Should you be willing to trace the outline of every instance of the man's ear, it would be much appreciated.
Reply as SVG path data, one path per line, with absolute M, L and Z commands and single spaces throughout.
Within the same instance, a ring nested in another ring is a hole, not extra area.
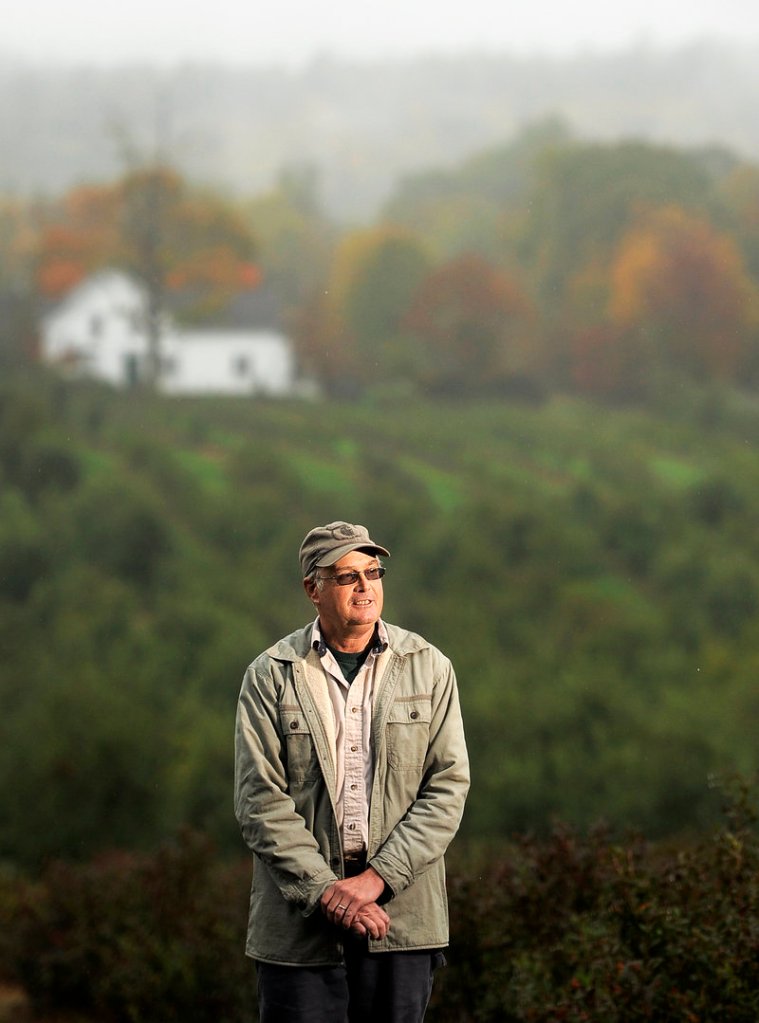
M 318 586 L 315 579 L 312 576 L 304 579 L 303 582 L 304 589 L 309 599 L 316 604 L 318 603 Z

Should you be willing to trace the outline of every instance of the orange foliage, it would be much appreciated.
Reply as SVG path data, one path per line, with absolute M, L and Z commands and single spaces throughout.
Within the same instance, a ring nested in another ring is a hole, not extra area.
M 169 289 L 175 290 L 212 288 L 232 292 L 243 290 L 251 290 L 261 283 L 261 273 L 258 267 L 249 263 L 242 263 L 227 249 L 222 246 L 217 246 L 190 255 L 166 273 L 166 284 Z
M 52 298 L 60 297 L 77 285 L 87 276 L 87 268 L 82 264 L 63 259 L 48 259 L 38 270 L 38 287 L 42 295 Z
M 246 290 L 254 290 L 262 284 L 263 275 L 260 267 L 257 264 L 242 262 L 238 269 L 238 283 L 241 289 Z
M 175 170 L 159 166 L 135 171 L 113 184 L 73 188 L 53 210 L 40 234 L 37 265 L 37 284 L 42 295 L 57 297 L 89 273 L 107 266 L 125 266 L 144 278 L 167 287 L 200 289 L 213 293 L 217 299 L 260 284 L 260 271 L 251 261 L 253 242 L 246 223 L 233 207 L 218 198 L 189 191 Z
M 39 240 L 37 268 L 39 290 L 45 297 L 57 297 L 100 266 L 120 261 L 118 223 L 119 205 L 115 186 L 77 187 L 66 195 L 52 215 L 52 219 L 42 227 Z
M 736 373 L 753 318 L 753 289 L 740 253 L 734 241 L 706 220 L 692 215 L 677 207 L 666 207 L 655 211 L 622 239 L 611 269 L 610 313 L 613 323 L 622 328 L 641 327 L 654 331 L 660 340 L 664 360 L 698 377 L 711 376 L 730 378 Z
M 37 263 L 38 286 L 41 293 L 48 297 L 57 297 L 76 284 L 102 263 L 101 254 L 107 251 L 114 251 L 109 261 L 116 261 L 116 255 L 106 231 L 102 230 L 92 232 L 88 229 L 82 229 L 65 223 L 54 223 L 42 229 L 39 241 L 39 255 Z

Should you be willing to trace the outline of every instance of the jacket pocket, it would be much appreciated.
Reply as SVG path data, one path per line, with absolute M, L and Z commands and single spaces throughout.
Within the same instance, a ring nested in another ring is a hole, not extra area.
M 394 770 L 421 772 L 428 749 L 431 714 L 431 698 L 428 694 L 414 697 L 403 698 L 393 703 L 388 716 L 386 732 L 387 749 L 389 766 Z
M 294 705 L 281 705 L 279 711 L 280 725 L 287 753 L 287 774 L 292 785 L 319 774 L 318 760 L 310 729 L 301 708 Z

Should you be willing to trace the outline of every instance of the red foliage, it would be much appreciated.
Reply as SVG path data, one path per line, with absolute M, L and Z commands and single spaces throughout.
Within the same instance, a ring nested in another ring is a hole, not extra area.
M 428 370 L 431 382 L 443 385 L 459 384 L 465 390 L 479 389 L 507 373 L 514 358 L 520 363 L 530 308 L 524 292 L 515 280 L 477 255 L 469 254 L 450 261 L 429 274 L 417 291 L 404 324 L 426 347 L 429 353 Z

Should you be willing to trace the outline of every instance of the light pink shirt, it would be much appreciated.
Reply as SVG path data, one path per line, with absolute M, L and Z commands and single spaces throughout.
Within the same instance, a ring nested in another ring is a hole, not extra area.
M 334 717 L 336 746 L 335 753 L 338 825 L 341 830 L 344 853 L 357 853 L 368 847 L 368 825 L 370 801 L 374 770 L 374 760 L 371 739 L 371 722 L 379 654 L 388 646 L 388 636 L 383 622 L 379 620 L 376 642 L 353 682 L 349 686 L 337 662 L 323 640 L 317 617 L 312 629 L 312 644 L 318 651 L 324 671 Z

